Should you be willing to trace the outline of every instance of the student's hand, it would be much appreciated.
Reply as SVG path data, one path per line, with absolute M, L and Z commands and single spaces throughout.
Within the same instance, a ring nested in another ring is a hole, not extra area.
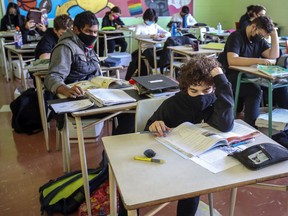
M 38 23 L 36 26 L 37 28 L 43 32 L 47 31 L 46 30 L 46 26 L 44 24 Z
M 84 92 L 81 87 L 77 86 L 74 86 L 70 88 L 67 86 L 61 85 L 63 86 L 58 87 L 57 92 L 58 93 L 63 95 L 67 97 L 68 98 L 75 98 L 80 97 L 84 95 Z
M 116 29 L 120 29 L 121 27 L 121 25 L 116 24 Z
M 114 20 L 114 18 L 111 12 L 109 15 L 109 20 L 112 21 Z
M 30 29 L 35 27 L 36 23 L 35 24 L 34 20 L 30 20 L 26 22 L 25 27 L 26 29 Z
M 272 65 L 273 62 L 269 59 L 260 58 L 259 60 L 258 58 L 258 64 L 265 65 Z
M 163 121 L 156 121 L 152 123 L 149 127 L 149 131 L 154 134 L 154 135 L 159 137 L 166 136 L 166 134 L 170 132 L 171 130 L 171 128 L 167 127 Z
M 217 68 L 212 69 L 211 73 L 210 71 L 212 77 L 215 77 L 216 75 L 223 74 L 223 70 L 219 67 L 215 67 Z

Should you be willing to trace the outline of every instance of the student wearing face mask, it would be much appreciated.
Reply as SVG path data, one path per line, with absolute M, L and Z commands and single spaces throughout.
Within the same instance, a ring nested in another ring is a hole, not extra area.
M 59 38 L 69 29 L 72 29 L 73 25 L 73 21 L 68 15 L 64 14 L 56 17 L 55 18 L 53 22 L 53 28 L 48 28 L 45 33 L 41 39 L 38 43 L 35 50 L 35 59 L 50 59 L 50 56 L 52 51 L 54 47 L 57 43 Z
M 110 11 L 106 13 L 102 20 L 102 28 L 105 27 L 115 27 L 115 29 L 119 29 L 125 25 L 123 21 L 122 21 L 120 17 L 121 15 L 121 10 L 119 7 L 115 6 Z M 125 40 L 125 38 L 117 38 L 113 39 L 107 40 L 107 43 L 108 53 L 113 53 L 115 50 L 115 45 L 119 45 L 120 47 L 120 52 L 126 52 L 127 47 L 127 43 Z M 102 37 L 101 40 L 99 42 L 99 56 L 103 56 L 104 45 Z M 111 34 L 111 38 L 112 37 L 116 36 L 116 34 Z M 109 37 L 109 34 L 106 35 Z
M 154 9 L 149 8 L 144 12 L 143 17 L 143 23 L 136 26 L 135 35 L 136 38 L 150 38 L 154 39 L 161 38 L 166 38 L 172 35 L 167 31 L 165 29 L 161 27 L 157 24 L 158 18 Z M 154 68 L 154 58 L 153 49 L 150 44 L 143 44 L 143 53 L 142 53 L 148 61 L 151 67 Z M 161 51 L 157 51 L 157 56 L 161 56 Z M 159 47 L 161 46 L 159 43 Z
M 25 21 L 25 17 L 24 16 L 20 14 L 20 11 L 18 5 L 12 2 L 10 2 L 7 6 L 7 10 L 5 15 L 4 16 L 1 20 L 1 31 L 14 30 L 16 26 L 20 27 L 23 25 Z
M 252 21 L 246 28 L 233 32 L 228 38 L 225 44 L 224 51 L 219 55 L 218 59 L 226 71 L 226 75 L 228 79 L 232 84 L 233 90 L 235 91 L 237 81 L 237 77 L 239 72 L 228 68 L 231 66 L 249 66 L 258 64 L 267 65 L 271 64 L 268 59 L 275 59 L 279 57 L 279 46 L 278 35 L 271 19 L 265 16 L 259 16 Z M 259 109 L 262 96 L 261 89 L 259 85 L 255 83 L 242 83 L 240 89 L 239 99 L 243 101 L 244 105 L 244 120 L 251 125 L 255 127 L 255 121 L 259 114 Z M 282 88 L 273 89 L 273 102 L 279 107 L 287 109 L 288 107 L 288 90 L 286 86 Z M 271 36 L 271 45 L 263 38 Z M 267 88 L 263 87 L 264 97 L 267 93 Z
M 180 12 L 179 13 L 175 13 L 172 17 L 170 21 L 171 22 L 181 22 L 181 27 L 184 27 L 183 25 L 186 21 L 186 25 L 185 27 L 187 27 L 195 25 L 197 22 L 195 18 L 190 14 L 190 10 L 188 6 L 183 6 Z

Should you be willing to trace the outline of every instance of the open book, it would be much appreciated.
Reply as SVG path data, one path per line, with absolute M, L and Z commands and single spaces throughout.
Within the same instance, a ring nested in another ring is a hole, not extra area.
M 120 89 L 105 89 L 101 88 L 103 89 L 88 89 L 85 93 L 85 95 L 99 107 L 107 106 L 112 105 L 124 103 L 135 102 L 136 100 L 124 91 Z
M 232 131 L 225 133 L 219 131 L 215 129 L 207 124 L 203 124 L 195 125 L 189 122 L 184 122 L 172 130 L 172 132 L 168 133 L 166 137 L 157 137 L 156 140 L 157 140 L 183 157 L 191 159 L 194 156 L 198 156 L 204 153 L 213 148 L 220 146 L 228 146 L 236 143 L 245 141 L 253 139 L 256 136 L 260 134 L 260 132 L 256 130 L 242 124 L 235 122 Z
M 74 86 L 76 85 L 80 87 L 85 91 L 89 89 L 102 88 L 108 88 L 115 89 L 122 88 L 126 88 L 130 86 L 128 82 L 127 81 L 111 77 L 99 76 L 93 78 L 89 81 L 80 81 L 72 84 L 70 84 Z
M 83 99 L 83 98 L 81 99 L 62 99 L 52 100 L 48 101 L 49 106 L 53 109 L 54 112 L 59 114 L 63 113 L 67 113 L 74 112 L 86 109 L 91 107 L 95 104 L 88 99 Z
M 257 65 L 258 72 L 259 71 L 263 73 L 269 77 L 273 79 L 276 78 L 281 78 L 288 77 L 288 69 L 287 69 L 283 67 L 272 65 L 273 66 L 269 65 L 271 66 L 263 65 Z

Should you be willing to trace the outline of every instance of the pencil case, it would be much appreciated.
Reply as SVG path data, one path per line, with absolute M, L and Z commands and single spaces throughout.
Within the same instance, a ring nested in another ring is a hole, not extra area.
M 288 149 L 287 149 L 282 146 L 277 144 L 267 143 L 261 143 L 263 144 L 259 144 L 249 147 L 242 151 L 232 153 L 231 156 L 232 156 L 240 161 L 243 165 L 252 170 L 255 170 L 260 169 L 279 162 L 284 161 L 288 159 Z

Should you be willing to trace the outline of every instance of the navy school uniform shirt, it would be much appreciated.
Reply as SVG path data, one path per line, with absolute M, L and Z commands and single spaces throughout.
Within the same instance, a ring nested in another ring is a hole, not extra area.
M 44 54 L 45 53 L 51 53 L 54 47 L 57 43 L 58 41 L 58 37 L 53 30 L 53 28 L 48 28 L 43 36 L 40 41 L 39 41 L 35 50 L 35 59 L 39 59 L 40 55 Z
M 248 40 L 246 33 L 246 27 L 245 29 L 241 29 L 232 33 L 231 34 L 228 38 L 225 44 L 224 50 L 223 52 L 219 54 L 218 61 L 221 63 L 225 70 L 225 73 L 231 77 L 231 75 L 236 78 L 238 74 L 238 71 L 233 70 L 229 69 L 228 61 L 227 58 L 227 54 L 228 52 L 232 52 L 238 54 L 240 58 L 241 57 L 260 58 L 262 53 L 266 50 L 270 48 L 270 46 L 266 40 L 264 39 L 255 43 Z

